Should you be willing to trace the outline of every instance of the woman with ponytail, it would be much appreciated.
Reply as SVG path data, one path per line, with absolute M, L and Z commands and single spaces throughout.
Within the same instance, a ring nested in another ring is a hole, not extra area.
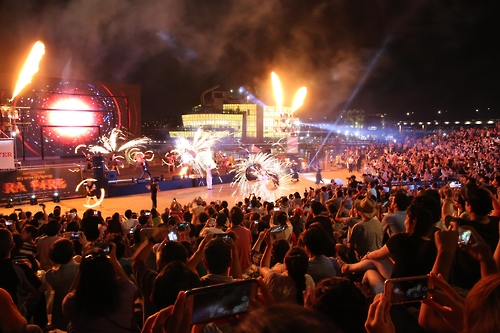
M 277 302 L 290 302 L 302 305 L 304 304 L 303 293 L 309 287 L 314 289 L 315 285 L 313 279 L 306 273 L 308 268 L 308 257 L 306 252 L 302 249 L 298 247 L 291 248 L 285 256 L 284 271 L 280 273 L 270 269 L 270 261 L 273 244 L 268 231 L 265 239 L 267 245 L 260 264 L 260 272 L 274 297 Z

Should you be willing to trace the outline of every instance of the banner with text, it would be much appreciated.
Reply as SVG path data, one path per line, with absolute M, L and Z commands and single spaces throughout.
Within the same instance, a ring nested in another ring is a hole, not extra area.
M 0 139 L 0 170 L 11 170 L 15 169 L 14 154 L 14 140 L 12 139 Z
M 61 167 L 56 166 L 52 167 L 40 168 L 21 169 L 0 173 L 0 200 L 4 202 L 10 198 L 14 200 L 19 199 L 28 199 L 33 193 L 39 198 L 49 197 L 51 198 L 56 191 L 60 198 L 79 196 L 83 194 L 75 192 L 76 187 L 82 180 L 81 172 L 79 167 Z

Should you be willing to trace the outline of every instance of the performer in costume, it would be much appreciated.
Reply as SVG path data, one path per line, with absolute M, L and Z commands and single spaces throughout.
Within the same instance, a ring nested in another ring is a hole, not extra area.
M 92 162 L 92 155 L 90 153 L 86 154 L 86 153 L 82 151 L 82 153 L 84 156 L 86 160 L 86 166 L 83 172 L 87 171 L 91 171 L 93 167 Z
M 120 171 L 118 165 L 118 160 L 117 155 L 113 153 L 111 157 L 111 170 L 115 170 L 117 173 L 117 175 L 120 175 Z
M 142 172 L 140 177 L 139 178 L 139 179 L 143 179 L 146 173 L 149 175 L 150 179 L 152 178 L 147 161 L 144 159 L 142 162 Z
M 96 203 L 98 200 L 96 194 L 97 193 L 97 189 L 95 183 L 91 180 L 87 180 L 86 187 L 85 185 L 86 193 L 86 204 L 89 205 L 90 205 L 90 201 L 91 199 L 95 201 Z
M 212 171 L 210 165 L 208 168 L 207 166 L 206 174 L 207 188 L 208 190 L 212 190 Z

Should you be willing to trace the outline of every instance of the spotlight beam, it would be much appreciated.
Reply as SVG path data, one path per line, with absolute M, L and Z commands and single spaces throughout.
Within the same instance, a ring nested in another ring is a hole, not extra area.
M 363 86 L 375 66 L 384 52 L 388 43 L 390 42 L 391 38 L 389 35 L 384 40 L 380 48 L 371 60 L 365 72 L 357 85 L 344 105 L 341 113 L 335 121 L 333 126 L 336 127 L 341 117 L 349 106 L 353 100 L 357 95 L 359 91 Z M 333 130 L 330 130 L 320 146 L 316 152 L 314 156 L 309 163 L 308 167 L 310 167 L 315 159 L 327 141 Z

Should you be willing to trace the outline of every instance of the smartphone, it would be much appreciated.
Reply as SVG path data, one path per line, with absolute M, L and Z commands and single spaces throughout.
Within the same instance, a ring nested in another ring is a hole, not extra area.
M 385 281 L 384 288 L 384 293 L 386 297 L 390 300 L 391 304 L 399 304 L 417 302 L 427 299 L 428 291 L 428 286 L 429 280 L 428 276 L 419 276 L 415 277 L 412 277 L 389 279 Z
M 456 188 L 460 189 L 461 187 L 461 183 L 457 181 L 453 182 L 450 182 L 449 184 L 450 188 Z
M 151 214 L 151 211 L 145 211 L 145 215 L 148 216 Z
M 224 233 L 217 233 L 213 235 L 215 236 L 213 237 L 222 238 L 224 241 L 229 242 L 230 242 L 231 238 L 231 235 Z
M 94 245 L 94 249 L 97 250 L 102 250 L 105 254 L 109 254 L 110 252 L 110 245 L 107 243 L 100 242 L 96 242 Z
M 178 233 L 177 229 L 171 229 L 168 233 L 168 240 L 174 242 L 178 241 Z
M 260 221 L 257 220 L 253 221 L 253 223 L 257 225 L 259 222 Z
M 280 212 L 280 207 L 274 207 L 274 211 L 278 212 L 279 210 Z
M 182 227 L 185 228 L 189 226 L 189 223 L 178 223 L 178 227 Z
M 17 209 L 14 209 L 14 211 L 21 211 L 23 210 L 19 208 L 15 208 Z
M 80 233 L 76 232 L 77 233 L 71 233 L 70 239 L 79 239 L 80 237 Z
M 459 227 L 458 229 L 459 233 L 458 244 L 461 245 L 465 245 L 469 244 L 471 236 L 471 230 Z
M 283 231 L 287 229 L 287 226 L 283 226 L 279 225 L 281 226 L 275 226 L 271 228 L 270 227 L 270 232 L 273 233 L 275 233 Z
M 95 209 L 93 213 L 95 217 L 96 216 L 98 215 L 98 211 L 96 210 Z
M 256 299 L 258 285 L 256 279 L 249 279 L 240 281 L 193 289 L 186 291 L 186 306 L 192 309 L 192 324 L 198 324 L 208 322 L 248 312 L 253 309 L 251 300 Z
M 40 207 L 44 207 L 45 205 L 42 203 L 39 204 Z
M 135 228 L 133 227 L 131 227 L 129 233 L 132 234 L 134 233 Z
M 13 222 L 11 221 L 7 221 L 6 220 L 5 225 L 8 226 L 12 225 Z
M 173 202 L 176 202 L 176 198 L 173 198 Z

